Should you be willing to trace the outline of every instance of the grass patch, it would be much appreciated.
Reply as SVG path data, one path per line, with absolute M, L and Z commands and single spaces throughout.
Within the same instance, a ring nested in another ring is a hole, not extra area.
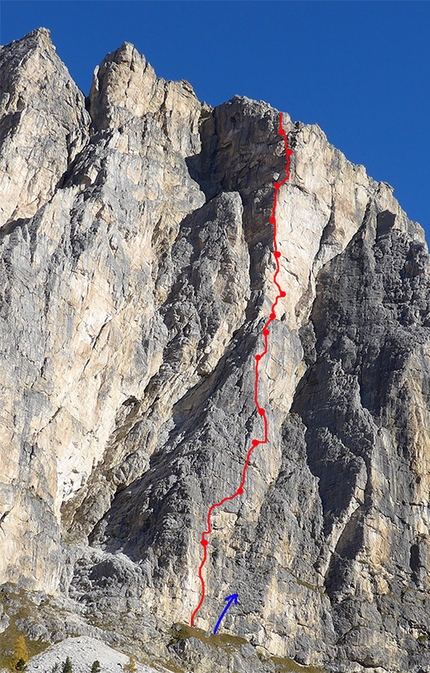
M 160 662 L 162 666 L 173 673 L 185 673 L 185 669 L 177 664 L 176 662 L 170 659 L 167 661 L 162 661 Z
M 325 594 L 324 588 L 313 585 L 307 582 L 296 577 L 297 578 L 295 578 L 298 584 L 305 587 L 310 590 L 316 593 L 323 595 Z
M 224 633 L 222 634 L 212 634 L 208 635 L 204 630 L 196 627 L 192 627 L 178 622 L 169 632 L 172 638 L 171 643 L 175 643 L 192 638 L 196 638 L 202 642 L 211 646 L 219 647 L 228 652 L 232 649 L 238 649 L 243 645 L 248 644 L 248 641 L 244 638 Z
M 30 658 L 46 650 L 51 643 L 40 640 L 30 640 L 25 632 L 22 631 L 16 624 L 21 620 L 31 618 L 38 614 L 38 606 L 30 600 L 24 590 L 20 590 L 12 585 L 2 586 L 0 593 L 0 601 L 3 607 L 4 613 L 8 615 L 10 619 L 9 625 L 5 631 L 0 634 L 0 669 L 9 667 L 11 658 L 17 638 L 21 635 L 25 638 Z
M 50 644 L 39 640 L 35 641 L 31 641 L 16 625 L 16 621 L 17 621 L 25 616 L 24 610 L 20 610 L 18 614 L 12 617 L 8 627 L 0 636 L 0 669 L 4 668 L 8 669 L 16 640 L 17 640 L 18 636 L 23 635 L 27 644 L 29 656 L 30 658 L 42 652 L 48 648 Z
M 288 673 L 292 672 L 303 673 L 324 673 L 324 669 L 319 667 L 311 666 L 307 666 L 299 664 L 292 659 L 272 656 L 269 660 L 275 664 L 276 670 L 277 673 Z

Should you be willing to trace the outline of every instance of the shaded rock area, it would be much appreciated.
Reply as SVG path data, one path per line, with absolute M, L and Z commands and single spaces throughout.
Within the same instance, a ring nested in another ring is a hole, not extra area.
M 430 292 L 429 258 L 422 228 L 408 219 L 386 183 L 377 183 L 330 144 L 321 129 L 282 117 L 292 154 L 290 180 L 281 187 L 276 211 L 281 270 L 278 279 L 286 294 L 278 303 L 261 372 L 259 400 L 267 411 L 270 441 L 253 452 L 243 495 L 213 512 L 205 571 L 206 597 L 193 628 L 187 625 L 200 597 L 201 538 L 210 505 L 237 491 L 250 439 L 264 435 L 254 402 L 254 355 L 262 349 L 261 331 L 275 297 L 271 214 L 274 182 L 284 177 L 285 159 L 277 109 L 239 95 L 214 109 L 199 102 L 188 82 L 164 82 L 132 45 L 125 43 L 96 68 L 88 99 L 77 89 L 44 28 L 0 48 L 0 537 L 0 668 L 7 665 L 19 632 L 27 638 L 33 671 L 48 671 L 66 651 L 84 671 L 94 651 L 121 665 L 133 654 L 140 666 L 183 672 L 429 673 L 430 669 L 429 518 L 430 468 Z M 213 635 L 226 595 L 240 596 Z

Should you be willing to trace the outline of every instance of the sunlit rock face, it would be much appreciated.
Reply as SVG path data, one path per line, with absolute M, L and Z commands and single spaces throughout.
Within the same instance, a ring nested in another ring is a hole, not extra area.
M 253 451 L 243 495 L 214 511 L 205 569 L 206 597 L 193 630 L 171 624 L 187 624 L 200 598 L 201 535 L 210 505 L 237 490 L 250 440 L 264 433 L 254 402 L 254 355 L 262 350 L 261 331 L 275 297 L 272 224 L 273 184 L 286 173 L 278 110 L 240 96 L 214 109 L 199 102 L 188 82 L 164 82 L 130 43 L 109 54 L 95 71 L 89 98 L 85 99 L 57 55 L 45 28 L 0 49 L 0 471 L 0 581 L 6 585 L 1 622 L 5 635 L 13 618 L 13 590 L 39 608 L 21 624 L 30 638 L 54 641 L 72 634 L 100 638 L 141 658 L 199 671 L 272 671 L 297 663 L 339 673 L 430 671 L 428 549 L 430 476 L 429 257 L 421 227 L 407 218 L 386 183 L 378 183 L 331 145 L 319 127 L 295 122 L 284 112 L 283 125 L 292 151 L 290 180 L 281 187 L 276 211 L 282 290 L 269 340 L 269 353 L 261 362 L 260 398 L 269 418 L 269 442 Z M 240 598 L 222 623 L 230 642 L 207 639 L 224 607 L 224 598 L 235 591 Z

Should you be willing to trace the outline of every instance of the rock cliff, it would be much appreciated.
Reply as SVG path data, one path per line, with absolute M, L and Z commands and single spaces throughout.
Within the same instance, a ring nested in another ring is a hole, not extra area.
M 273 185 L 285 172 L 284 145 L 278 133 L 279 113 L 268 104 L 238 97 L 213 109 L 199 102 L 188 82 L 164 82 L 130 43 L 123 44 L 96 68 L 88 99 L 77 89 L 44 28 L 0 49 L 0 448 L 0 630 L 0 665 L 18 631 L 25 633 L 33 653 L 70 636 L 99 639 L 147 664 L 162 665 L 177 671 L 387 673 L 430 672 L 429 498 L 430 486 L 430 261 L 422 228 L 408 219 L 386 183 L 378 183 L 331 145 L 319 127 L 293 122 L 285 112 L 282 123 L 292 150 L 290 179 L 280 188 L 277 208 L 280 284 L 287 295 L 279 300 L 261 373 L 260 394 L 268 415 L 270 441 L 253 452 L 243 495 L 214 511 L 205 569 L 206 597 L 193 629 L 187 625 L 200 596 L 201 537 L 210 505 L 237 490 L 249 441 L 263 432 L 254 402 L 254 356 L 262 347 L 261 331 L 275 297 L 272 224 Z M 240 596 L 216 636 L 211 634 L 229 593 Z

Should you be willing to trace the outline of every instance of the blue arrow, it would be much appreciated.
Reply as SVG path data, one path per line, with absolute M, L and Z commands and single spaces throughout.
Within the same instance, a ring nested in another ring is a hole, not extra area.
M 233 594 L 223 599 L 228 602 L 221 614 L 218 620 L 214 630 L 214 634 L 216 634 L 222 620 L 228 609 L 229 609 L 233 602 L 237 605 L 238 599 L 238 594 Z

